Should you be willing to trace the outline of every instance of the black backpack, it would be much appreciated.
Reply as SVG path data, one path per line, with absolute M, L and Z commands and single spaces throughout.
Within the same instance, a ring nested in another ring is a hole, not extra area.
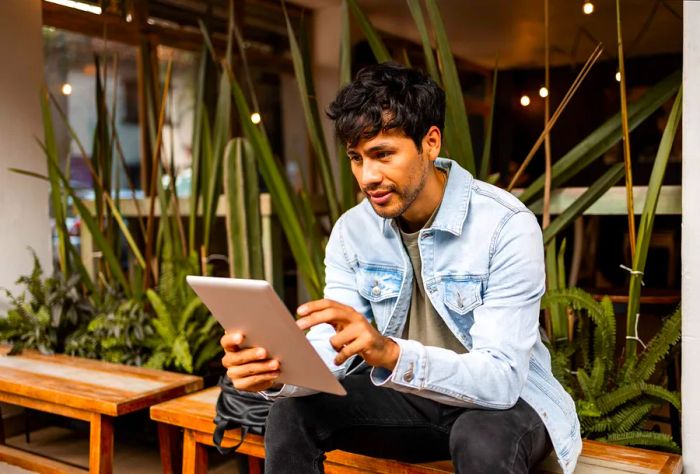
M 213 434 L 213 441 L 217 449 L 223 454 L 235 451 L 243 442 L 247 434 L 251 433 L 260 435 L 264 434 L 265 422 L 271 406 L 273 402 L 256 393 L 245 392 L 236 390 L 227 374 L 220 377 L 218 385 L 221 389 L 216 405 L 216 414 L 214 421 L 216 427 Z M 222 448 L 221 443 L 226 430 L 232 429 L 241 427 L 241 440 L 236 446 L 229 448 Z

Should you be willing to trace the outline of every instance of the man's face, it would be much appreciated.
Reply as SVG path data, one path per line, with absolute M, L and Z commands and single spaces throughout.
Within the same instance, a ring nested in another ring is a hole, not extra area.
M 351 163 L 351 169 L 362 191 L 367 197 L 376 213 L 383 218 L 395 218 L 401 216 L 416 200 L 425 186 L 432 163 L 425 145 L 420 153 L 414 141 L 400 131 L 394 130 L 380 133 L 374 137 L 361 140 L 355 147 L 348 147 L 347 153 Z

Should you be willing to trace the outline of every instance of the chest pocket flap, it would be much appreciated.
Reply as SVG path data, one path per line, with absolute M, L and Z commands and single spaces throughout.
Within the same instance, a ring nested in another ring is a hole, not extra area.
M 444 302 L 447 307 L 458 314 L 465 314 L 482 304 L 481 287 L 481 280 L 453 281 L 444 281 Z
M 358 290 L 363 297 L 372 302 L 378 302 L 390 298 L 394 298 L 398 297 L 402 280 L 401 270 L 393 270 L 382 267 L 370 266 L 361 265 L 358 270 L 357 277 Z

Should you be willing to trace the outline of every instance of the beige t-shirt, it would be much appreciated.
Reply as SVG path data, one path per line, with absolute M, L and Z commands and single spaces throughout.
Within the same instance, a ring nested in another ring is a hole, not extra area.
M 420 231 L 412 233 L 405 233 L 399 225 L 401 237 L 412 264 L 414 275 L 411 302 L 406 324 L 403 331 L 403 338 L 417 341 L 427 346 L 441 347 L 459 353 L 464 353 L 468 352 L 446 325 L 444 321 L 434 308 L 425 291 L 421 273 L 422 265 L 418 243 Z M 439 205 L 423 227 L 427 228 L 431 226 L 438 211 Z

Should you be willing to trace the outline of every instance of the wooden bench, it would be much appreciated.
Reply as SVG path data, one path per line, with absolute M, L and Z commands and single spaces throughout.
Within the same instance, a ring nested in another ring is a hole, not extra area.
M 203 384 L 200 377 L 142 368 L 133 367 L 62 355 L 43 355 L 34 351 L 25 351 L 20 355 L 8 356 L 9 348 L 0 345 L 0 402 L 42 411 L 88 422 L 90 427 L 89 472 L 93 474 L 108 474 L 112 472 L 114 436 L 113 425 L 114 418 L 201 389 Z M 0 461 L 41 473 L 69 473 L 88 472 L 84 469 L 42 457 L 34 453 L 7 446 L 0 430 Z
M 207 472 L 207 455 L 206 446 L 213 446 L 212 437 L 214 426 L 215 405 L 219 390 L 215 387 L 152 406 L 150 410 L 151 418 L 158 423 L 161 431 L 181 429 L 185 432 L 182 454 L 182 474 L 201 474 Z M 676 455 L 585 440 L 582 454 L 579 459 L 576 473 L 624 472 L 677 474 L 682 470 L 681 457 Z M 328 452 L 325 464 L 326 473 L 399 473 L 432 474 L 454 472 L 451 462 L 445 461 L 422 464 L 410 464 L 358 455 L 340 451 Z M 263 439 L 259 436 L 249 434 L 237 452 L 249 456 L 250 473 L 261 473 L 260 459 L 265 459 Z M 164 474 L 171 474 L 180 472 L 179 465 L 171 460 L 173 449 L 166 449 L 161 443 L 161 456 Z M 553 454 L 538 466 L 537 473 L 557 473 L 561 471 Z M 238 444 L 240 431 L 236 429 L 225 432 L 224 447 Z

